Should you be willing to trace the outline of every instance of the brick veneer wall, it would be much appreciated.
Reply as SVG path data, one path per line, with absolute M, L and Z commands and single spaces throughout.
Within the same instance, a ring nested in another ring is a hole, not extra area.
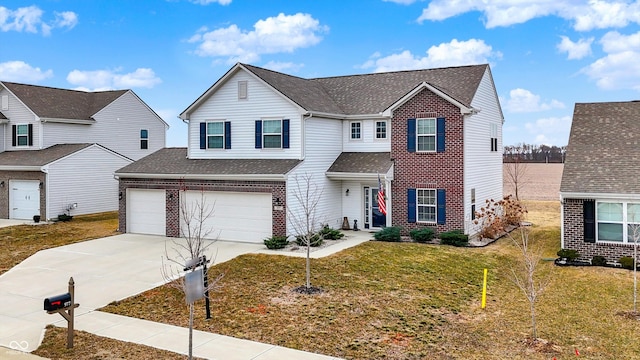
M 460 109 L 430 91 L 425 89 L 394 111 L 391 123 L 392 138 L 391 151 L 391 157 L 394 161 L 394 179 L 392 183 L 392 190 L 394 195 L 392 204 L 393 214 L 393 225 L 402 227 L 407 230 L 428 225 L 422 223 L 407 223 L 407 188 L 430 188 L 446 190 L 446 225 L 429 225 L 435 228 L 439 232 L 457 229 L 464 229 L 463 176 L 463 118 L 460 113 Z M 441 153 L 425 153 L 415 152 L 411 153 L 407 151 L 407 120 L 421 117 L 445 117 L 445 151 Z
M 564 248 L 576 250 L 579 252 L 581 260 L 591 260 L 594 255 L 604 256 L 610 262 L 617 262 L 620 257 L 627 256 L 633 256 L 633 245 L 629 244 L 594 243 L 584 242 L 583 199 L 565 199 L 563 224 L 564 226 Z
M 9 218 L 9 198 L 10 180 L 34 180 L 39 181 L 43 184 L 40 190 L 40 215 L 42 219 L 45 219 L 46 205 L 46 187 L 45 174 L 38 171 L 26 172 L 28 171 L 0 171 L 0 182 L 4 182 L 4 187 L 0 187 L 0 218 L 7 219 Z
M 164 189 L 166 197 L 166 237 L 180 237 L 179 226 L 180 221 L 179 216 L 180 205 L 178 193 L 182 190 L 248 192 L 272 193 L 272 235 L 286 235 L 286 189 L 285 182 L 269 181 L 217 181 L 195 180 L 149 179 L 133 179 L 121 178 L 119 182 L 119 228 L 120 232 L 126 232 L 126 193 L 128 188 L 147 189 Z M 275 209 L 277 198 L 282 206 L 282 210 Z

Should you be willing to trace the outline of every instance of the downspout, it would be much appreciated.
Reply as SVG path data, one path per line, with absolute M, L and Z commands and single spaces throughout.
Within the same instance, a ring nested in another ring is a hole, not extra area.
M 184 119 L 179 116 L 176 116 L 180 119 L 186 124 L 187 124 L 187 137 L 188 135 L 187 144 L 187 158 L 190 158 L 190 154 L 191 146 L 190 147 L 191 141 L 191 137 L 190 124 L 188 120 Z M 166 142 L 165 145 L 166 147 Z
M 49 204 L 50 198 L 49 200 L 50 195 L 49 186 L 49 175 L 48 168 L 42 166 L 41 170 L 45 175 L 44 187 L 45 195 L 45 217 L 46 221 L 50 221 L 49 206 L 50 202 Z
M 564 218 L 564 209 L 565 201 L 561 193 L 560 195 L 561 215 L 560 219 L 561 223 L 561 249 L 565 249 L 565 243 Z
M 301 131 L 301 156 L 300 160 L 305 160 L 306 156 L 306 121 L 314 117 L 312 112 L 308 112 L 307 114 L 303 114 L 302 118 Z

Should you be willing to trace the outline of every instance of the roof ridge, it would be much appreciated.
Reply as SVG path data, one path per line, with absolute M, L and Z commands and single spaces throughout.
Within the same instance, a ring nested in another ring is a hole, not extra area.
M 311 78 L 307 80 L 314 80 L 333 79 L 338 78 L 357 77 L 372 76 L 388 74 L 411 73 L 411 72 L 434 71 L 449 69 L 455 69 L 464 68 L 477 67 L 488 66 L 488 63 L 482 63 L 484 64 L 465 65 L 444 67 L 432 68 L 408 69 L 404 70 L 400 70 L 377 72 L 359 74 L 343 75 L 323 77 Z

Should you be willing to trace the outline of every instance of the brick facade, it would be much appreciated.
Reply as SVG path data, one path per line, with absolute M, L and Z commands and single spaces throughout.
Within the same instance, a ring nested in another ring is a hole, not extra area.
M 622 256 L 633 256 L 633 244 L 594 243 L 584 242 L 583 199 L 565 199 L 563 215 L 564 235 L 564 248 L 578 251 L 581 260 L 591 260 L 594 255 L 604 256 L 608 262 L 617 262 Z
M 180 237 L 180 225 L 179 213 L 180 207 L 179 196 L 180 190 L 212 191 L 249 192 L 272 193 L 272 235 L 286 235 L 286 187 L 285 182 L 269 181 L 226 181 L 155 179 L 131 179 L 121 178 L 119 184 L 119 231 L 126 232 L 126 194 L 128 188 L 147 189 L 164 189 L 166 197 L 166 236 L 173 237 Z M 277 199 L 281 208 L 277 206 Z
M 392 191 L 394 195 L 392 204 L 393 214 L 393 225 L 409 230 L 417 227 L 430 226 L 435 228 L 437 232 L 441 232 L 456 229 L 464 229 L 463 146 L 463 117 L 460 113 L 460 109 L 427 89 L 425 89 L 394 111 L 391 123 L 392 138 L 391 151 L 391 157 L 394 161 L 394 179 L 392 183 Z M 407 192 L 409 188 L 446 189 L 446 223 L 442 225 L 415 223 L 408 223 Z M 445 151 L 440 153 L 431 153 L 411 152 L 407 151 L 407 120 L 421 117 L 442 117 L 446 118 L 445 133 Z
M 4 183 L 4 185 L 0 187 L 0 218 L 8 219 L 10 214 L 9 207 L 10 206 L 9 202 L 10 180 L 30 180 L 39 181 L 43 185 L 40 189 L 40 215 L 43 220 L 46 216 L 45 212 L 46 206 L 46 174 L 38 171 L 0 171 L 0 184 Z

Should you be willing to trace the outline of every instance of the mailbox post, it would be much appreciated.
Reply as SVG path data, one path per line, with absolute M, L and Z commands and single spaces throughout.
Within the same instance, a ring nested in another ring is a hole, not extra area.
M 67 348 L 73 348 L 74 324 L 74 309 L 80 306 L 74 303 L 74 281 L 72 276 L 69 281 L 68 292 L 60 295 L 50 297 L 44 299 L 44 309 L 49 314 L 53 314 L 58 313 L 66 319 L 68 324 Z

